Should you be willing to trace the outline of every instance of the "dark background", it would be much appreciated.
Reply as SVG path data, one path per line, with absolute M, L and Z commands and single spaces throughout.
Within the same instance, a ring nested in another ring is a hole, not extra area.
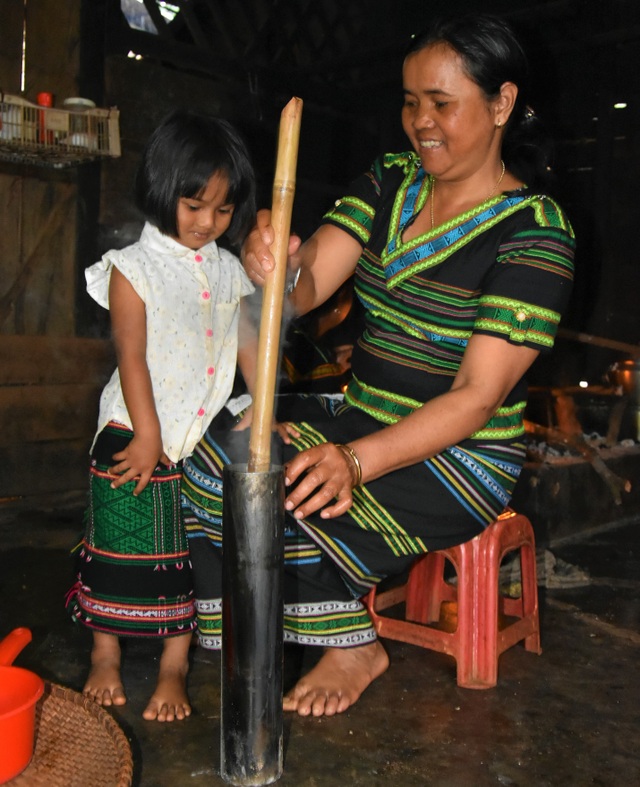
M 557 196 L 569 214 L 578 238 L 575 292 L 563 327 L 635 345 L 640 340 L 637 316 L 638 273 L 635 256 L 636 189 L 640 168 L 638 139 L 640 84 L 640 4 L 633 0 L 612 0 L 606 4 L 592 0 L 475 0 L 399 0 L 392 2 L 365 0 L 242 0 L 233 2 L 190 0 L 170 23 L 156 15 L 153 0 L 144 5 L 154 15 L 158 36 L 129 27 L 117 2 L 94 0 L 84 5 L 85 93 L 103 104 L 120 106 L 123 158 L 104 167 L 97 243 L 103 247 L 130 241 L 122 227 L 137 220 L 129 199 L 130 180 L 143 142 L 166 111 L 177 104 L 223 114 L 241 129 L 249 144 L 259 175 L 261 203 L 269 205 L 279 113 L 293 94 L 302 98 L 304 103 L 293 226 L 303 236 L 313 231 L 318 217 L 379 151 L 407 148 L 400 124 L 402 54 L 410 36 L 438 13 L 477 10 L 501 14 L 513 24 L 524 42 L 532 65 L 531 104 L 550 126 L 556 141 Z M 535 378 L 556 384 L 575 384 L 584 377 L 596 383 L 621 353 L 561 339 L 553 360 L 537 363 Z M 615 102 L 627 102 L 626 109 L 614 109 Z M 143 59 L 126 57 L 132 51 Z
M 0 449 L 5 457 L 0 483 L 0 497 L 86 488 L 86 454 L 93 435 L 99 394 L 114 367 L 107 314 L 86 295 L 84 270 L 106 250 L 136 241 L 143 223 L 132 203 L 132 179 L 144 143 L 162 117 L 176 106 L 225 116 L 245 135 L 257 169 L 262 205 L 270 204 L 279 114 L 293 95 L 304 99 L 293 228 L 304 237 L 313 231 L 320 216 L 378 153 L 407 147 L 400 125 L 402 55 L 410 36 L 440 12 L 486 11 L 503 15 L 519 32 L 531 61 L 531 103 L 556 137 L 557 196 L 575 227 L 578 244 L 574 293 L 553 352 L 537 360 L 529 376 L 542 407 L 527 413 L 537 423 L 553 422 L 548 392 L 578 390 L 579 381 L 588 381 L 589 389 L 579 395 L 585 411 L 598 410 L 605 432 L 613 400 L 606 371 L 640 344 L 637 185 L 640 181 L 640 2 L 636 0 L 279 0 L 143 0 L 0 0 L 0 90 L 34 103 L 40 90 L 52 92 L 56 108 L 69 96 L 87 97 L 103 108 L 118 107 L 122 156 L 55 170 L 28 164 L 19 152 L 6 159 L 0 139 Z M 628 417 L 640 418 L 640 406 L 633 406 Z M 634 423 L 625 433 L 639 434 Z

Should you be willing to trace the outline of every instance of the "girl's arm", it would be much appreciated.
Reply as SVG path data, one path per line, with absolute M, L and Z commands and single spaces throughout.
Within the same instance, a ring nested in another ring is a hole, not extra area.
M 131 480 L 138 479 L 133 493 L 135 497 L 146 487 L 158 462 L 171 463 L 163 451 L 161 429 L 156 410 L 150 374 L 146 360 L 146 311 L 144 303 L 124 275 L 114 266 L 110 278 L 109 297 L 112 331 L 124 399 L 132 424 L 134 437 L 125 449 L 112 457 L 116 463 L 108 471 L 118 477 L 111 484 L 112 488 L 117 488 Z
M 483 335 L 474 335 L 470 340 L 460 367 L 449 391 L 427 403 L 395 424 L 384 428 L 376 433 L 349 443 L 359 459 L 364 483 L 406 466 L 428 459 L 471 435 L 485 425 L 538 355 L 536 350 L 511 344 L 502 339 Z M 320 509 L 324 518 L 340 515 L 351 506 L 354 471 L 345 461 L 345 453 L 329 442 L 307 450 L 297 455 L 286 467 L 286 482 L 290 485 L 303 475 L 300 482 L 287 498 L 286 507 L 300 519 Z
M 243 298 L 240 302 L 239 329 L 238 344 L 238 364 L 245 383 L 250 394 L 254 395 L 257 370 L 258 346 L 258 336 L 256 327 L 251 315 L 249 306 L 247 304 L 247 299 Z
M 238 342 L 238 352 L 237 363 L 250 395 L 254 397 L 257 371 L 258 347 L 258 336 L 256 327 L 247 304 L 247 299 L 243 298 L 240 302 L 240 308 Z M 233 427 L 234 431 L 247 429 L 252 424 L 252 414 L 253 406 L 251 405 L 244 414 L 239 422 Z

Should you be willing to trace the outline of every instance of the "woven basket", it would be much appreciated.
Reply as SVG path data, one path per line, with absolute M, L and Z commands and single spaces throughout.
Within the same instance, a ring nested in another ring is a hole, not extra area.
M 55 684 L 45 683 L 45 691 L 36 708 L 34 755 L 30 763 L 22 773 L 8 783 L 7 787 L 127 787 L 132 784 L 133 768 L 131 750 L 126 736 L 113 717 L 94 701 L 74 691 Z

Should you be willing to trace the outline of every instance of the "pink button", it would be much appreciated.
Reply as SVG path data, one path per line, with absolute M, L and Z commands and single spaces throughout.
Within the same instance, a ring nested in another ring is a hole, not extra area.
M 194 258 L 196 262 L 200 263 L 201 262 L 203 261 L 203 257 L 199 254 L 196 254 Z
M 214 371 L 214 367 L 209 367 L 207 370 L 207 374 L 209 375 L 213 375 L 215 370 Z
M 211 296 L 210 292 L 208 291 L 204 291 L 202 294 L 202 298 L 205 300 L 209 300 Z
M 198 411 L 198 416 L 203 417 L 205 414 L 205 410 L 202 408 L 201 407 Z
M 206 336 L 210 338 L 211 337 L 213 336 L 213 330 L 211 329 L 207 329 L 206 332 Z

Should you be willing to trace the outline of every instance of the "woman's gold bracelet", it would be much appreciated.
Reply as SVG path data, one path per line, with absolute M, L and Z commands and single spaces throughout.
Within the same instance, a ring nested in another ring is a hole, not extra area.
M 356 479 L 353 487 L 359 486 L 362 481 L 362 468 L 358 457 L 353 448 L 348 445 L 344 444 L 335 444 L 337 448 L 348 454 L 351 459 L 356 470 Z

